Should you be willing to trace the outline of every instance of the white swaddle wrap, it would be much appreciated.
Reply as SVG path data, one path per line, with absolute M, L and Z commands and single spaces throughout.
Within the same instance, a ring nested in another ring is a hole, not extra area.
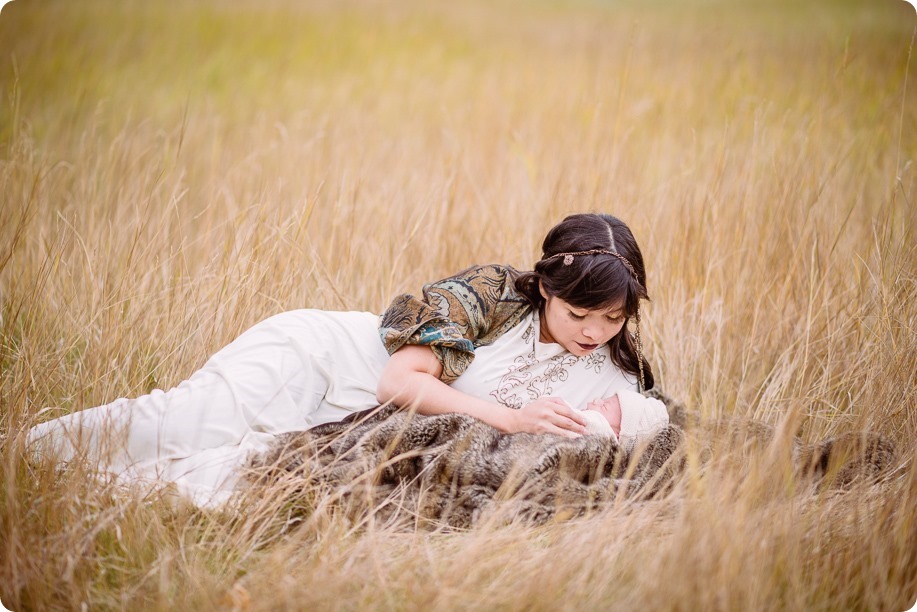
M 585 410 L 580 413 L 586 421 L 586 434 L 608 435 L 615 437 L 625 451 L 632 452 L 637 445 L 650 439 L 667 425 L 669 421 L 668 413 L 664 404 L 656 399 L 646 397 L 634 391 L 622 390 L 616 393 L 621 409 L 621 420 L 620 433 L 616 436 L 611 426 L 602 414 L 594 410 Z

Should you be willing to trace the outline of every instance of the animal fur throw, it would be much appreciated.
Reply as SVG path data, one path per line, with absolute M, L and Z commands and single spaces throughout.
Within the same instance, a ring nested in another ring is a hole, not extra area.
M 499 510 L 503 519 L 539 523 L 580 515 L 598 508 L 620 494 L 651 496 L 663 488 L 680 468 L 682 432 L 678 427 L 667 427 L 629 458 L 610 436 L 590 435 L 572 439 L 551 435 L 505 434 L 471 417 L 458 414 L 421 416 L 387 406 L 356 422 L 332 423 L 280 436 L 271 450 L 253 461 L 250 476 L 257 483 L 270 483 L 294 473 L 302 479 L 304 493 L 324 484 L 343 494 L 342 498 L 364 510 L 384 508 L 385 517 L 395 512 L 416 518 L 428 526 L 468 527 Z
M 686 435 L 738 438 L 759 443 L 774 440 L 775 430 L 759 423 L 737 421 L 702 427 L 687 417 L 683 406 L 664 395 L 649 393 L 666 403 L 671 423 L 630 456 L 609 436 L 590 435 L 572 439 L 551 435 L 505 434 L 473 418 L 457 414 L 421 416 L 389 406 L 347 420 L 280 436 L 269 451 L 252 459 L 248 477 L 255 487 L 285 482 L 291 503 L 307 512 L 323 496 L 331 495 L 348 511 L 361 515 L 371 512 L 383 520 L 405 519 L 427 527 L 469 528 L 485 518 L 541 524 L 594 512 L 618 498 L 649 499 L 670 487 L 684 467 Z M 894 450 L 886 440 L 876 437 L 849 436 L 810 445 L 792 437 L 792 462 L 797 472 L 817 482 L 830 472 L 834 484 L 846 485 L 861 475 L 876 476 L 894 460 Z M 708 458 L 715 445 L 707 444 L 705 453 Z

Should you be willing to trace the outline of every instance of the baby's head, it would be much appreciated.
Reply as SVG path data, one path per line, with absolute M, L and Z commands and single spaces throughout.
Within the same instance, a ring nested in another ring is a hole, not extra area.
M 596 399 L 589 402 L 583 414 L 587 420 L 587 433 L 607 433 L 610 429 L 617 435 L 620 431 L 622 414 L 620 402 L 617 394 L 604 398 Z M 592 431 L 591 428 L 593 422 L 600 431 Z M 593 415 L 598 415 L 602 417 L 600 420 Z
M 660 401 L 632 391 L 620 391 L 609 397 L 591 401 L 581 413 L 587 422 L 586 433 L 614 436 L 627 451 L 633 450 L 637 443 L 651 437 L 668 424 L 668 415 L 665 405 Z

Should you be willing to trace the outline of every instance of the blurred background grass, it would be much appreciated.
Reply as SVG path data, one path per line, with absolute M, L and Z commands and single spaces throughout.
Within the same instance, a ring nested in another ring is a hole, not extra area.
M 545 230 L 569 212 L 601 209 L 630 223 L 647 257 L 651 302 L 646 312 L 651 357 L 663 386 L 704 416 L 749 415 L 772 423 L 795 417 L 808 440 L 863 428 L 889 435 L 909 457 L 917 434 L 914 229 L 915 83 L 911 54 L 917 16 L 903 0 L 728 2 L 724 0 L 427 2 L 333 1 L 46 2 L 15 0 L 0 13 L 0 420 L 3 446 L 2 601 L 35 607 L 93 602 L 112 607 L 214 605 L 242 575 L 262 607 L 315 605 L 409 607 L 417 600 L 441 607 L 580 607 L 625 601 L 640 605 L 730 608 L 769 605 L 895 609 L 915 595 L 915 487 L 912 472 L 899 488 L 869 499 L 886 521 L 838 532 L 866 510 L 854 501 L 734 500 L 735 474 L 709 476 L 663 509 L 616 509 L 597 523 L 551 534 L 512 531 L 427 539 L 328 527 L 342 539 L 307 531 L 281 543 L 257 539 L 261 524 L 110 499 L 75 477 L 60 482 L 27 469 L 18 433 L 37 419 L 176 384 L 247 326 L 285 308 L 383 309 L 392 296 L 475 263 L 497 261 L 530 268 Z M 705 591 L 697 580 L 734 582 L 743 571 L 748 582 L 728 593 Z M 350 556 L 353 572 L 372 575 L 351 597 L 352 574 L 330 577 Z M 628 564 L 635 557 L 669 580 L 662 590 Z M 497 567 L 531 559 L 521 575 L 489 583 Z M 629 581 L 601 583 L 600 561 Z M 767 544 L 750 552 L 744 546 L 760 529 Z M 420 573 L 429 583 L 418 586 L 405 577 Z

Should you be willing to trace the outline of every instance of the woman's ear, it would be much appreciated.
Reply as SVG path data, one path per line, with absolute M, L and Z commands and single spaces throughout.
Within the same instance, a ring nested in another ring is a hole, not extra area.
M 542 297 L 547 301 L 549 296 L 548 295 L 544 289 L 542 280 L 539 279 L 538 283 L 539 291 Z

